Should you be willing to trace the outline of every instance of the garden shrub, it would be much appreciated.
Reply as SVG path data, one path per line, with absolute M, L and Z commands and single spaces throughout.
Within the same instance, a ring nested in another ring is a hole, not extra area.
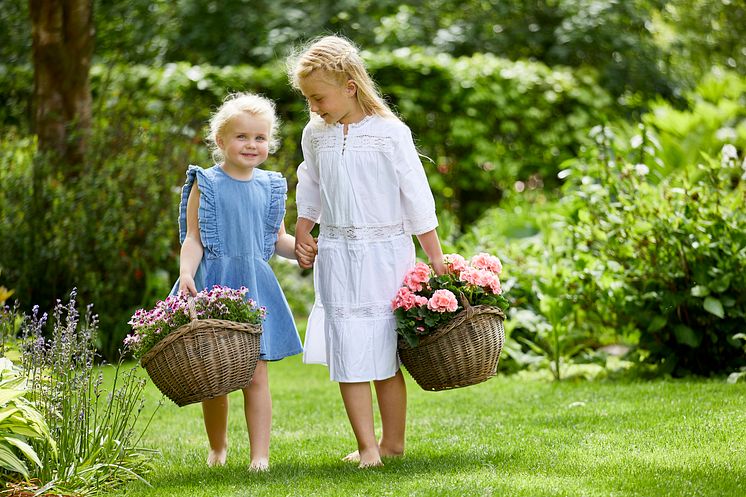
M 529 187 L 509 193 L 499 208 L 491 209 L 454 243 L 456 251 L 494 251 L 506 264 L 505 285 L 512 303 L 507 323 L 506 361 L 501 362 L 507 370 L 551 365 L 555 375 L 561 362 L 607 361 L 596 352 L 601 346 L 620 342 L 637 347 L 634 356 L 642 364 L 651 364 L 655 373 L 709 374 L 736 370 L 744 364 L 743 345 L 745 287 L 743 281 L 745 237 L 743 155 L 736 157 L 746 147 L 743 106 L 736 105 L 744 100 L 744 79 L 717 72 L 704 79 L 697 92 L 687 96 L 693 109 L 673 112 L 666 104 L 657 103 L 639 125 L 617 122 L 612 133 L 610 127 L 597 127 L 592 135 L 597 145 L 586 150 L 579 159 L 568 161 L 562 175 L 567 179 L 560 199 L 547 198 L 547 193 Z M 713 159 L 730 138 L 737 146 L 725 146 L 725 160 Z
M 644 163 L 631 163 L 622 159 L 612 160 L 605 141 L 601 146 L 603 160 L 580 161 L 574 165 L 570 194 L 565 201 L 572 206 L 570 220 L 565 228 L 575 247 L 574 260 L 590 269 L 589 279 L 581 280 L 575 292 L 590 301 L 595 297 L 595 305 L 615 321 L 617 327 L 630 326 L 638 333 L 639 360 L 658 365 L 662 370 L 676 375 L 726 372 L 746 364 L 740 343 L 734 336 L 746 328 L 746 280 L 740 277 L 746 270 L 746 213 L 743 208 L 746 197 L 746 175 L 737 159 L 735 147 L 725 146 L 721 161 L 704 155 L 701 161 L 667 176 L 655 184 L 646 180 L 649 169 Z

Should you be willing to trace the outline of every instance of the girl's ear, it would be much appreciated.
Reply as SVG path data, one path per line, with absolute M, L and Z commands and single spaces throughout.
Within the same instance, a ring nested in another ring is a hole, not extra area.
M 215 141 L 216 144 L 221 150 L 224 149 L 224 142 L 222 138 L 219 134 L 216 134 Z
M 346 94 L 351 97 L 356 95 L 357 87 L 356 83 L 352 80 L 351 79 L 347 81 L 345 89 Z

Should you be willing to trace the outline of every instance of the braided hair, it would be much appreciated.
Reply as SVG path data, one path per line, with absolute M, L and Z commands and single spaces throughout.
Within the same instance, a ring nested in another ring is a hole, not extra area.
M 305 48 L 289 59 L 288 68 L 289 77 L 294 88 L 300 89 L 300 81 L 309 76 L 315 71 L 323 71 L 336 83 L 342 86 L 348 81 L 353 81 L 357 86 L 356 98 L 364 114 L 388 117 L 396 117 L 393 112 L 383 99 L 368 72 L 357 48 L 348 39 L 338 36 L 326 36 L 311 41 Z

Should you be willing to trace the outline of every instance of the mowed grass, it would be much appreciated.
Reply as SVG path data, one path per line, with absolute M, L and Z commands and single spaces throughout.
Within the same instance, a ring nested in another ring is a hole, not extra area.
M 168 401 L 156 414 L 141 444 L 160 450 L 148 479 L 151 487 L 136 481 L 114 495 L 141 496 L 267 496 L 482 495 L 541 496 L 746 496 L 746 384 L 728 384 L 721 380 L 699 380 L 639 382 L 554 382 L 499 376 L 479 385 L 451 391 L 424 392 L 407 376 L 409 396 L 406 457 L 386 460 L 385 467 L 363 470 L 339 459 L 356 448 L 336 384 L 329 381 L 326 367 L 302 364 L 299 356 L 270 364 L 270 378 L 274 407 L 270 472 L 261 474 L 248 472 L 249 448 L 240 392 L 231 393 L 228 465 L 218 468 L 206 467 L 207 443 L 199 404 L 180 408 Z M 147 391 L 150 410 L 161 396 L 151 383 Z

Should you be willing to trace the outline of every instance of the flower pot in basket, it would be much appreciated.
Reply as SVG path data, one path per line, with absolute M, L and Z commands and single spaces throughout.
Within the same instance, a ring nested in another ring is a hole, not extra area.
M 439 327 L 435 332 L 420 339 L 419 344 L 412 348 L 405 340 L 400 339 L 398 345 L 399 356 L 403 364 L 421 388 L 432 391 L 446 390 L 473 385 L 484 381 L 496 375 L 499 358 L 505 339 L 503 320 L 505 316 L 499 307 L 477 305 L 472 307 L 467 304 L 463 310 L 447 323 Z
M 252 324 L 216 319 L 196 319 L 196 314 L 192 314 L 192 321 L 171 332 L 142 356 L 141 363 L 154 383 L 161 392 L 179 406 L 183 406 L 223 395 L 248 386 L 251 382 L 260 353 L 260 337 L 262 329 L 260 324 Z

